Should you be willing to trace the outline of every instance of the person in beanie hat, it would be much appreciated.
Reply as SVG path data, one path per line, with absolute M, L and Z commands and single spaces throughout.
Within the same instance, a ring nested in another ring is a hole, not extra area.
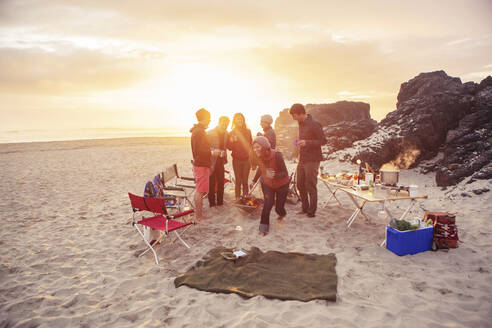
M 265 236 L 269 231 L 269 224 L 270 212 L 275 203 L 275 210 L 278 215 L 278 220 L 282 220 L 286 216 L 285 203 L 287 197 L 289 184 L 289 178 L 287 169 L 281 153 L 272 149 L 270 143 L 266 137 L 258 136 L 253 140 L 253 150 L 259 160 L 258 164 L 259 168 L 256 175 L 253 180 L 255 183 L 259 177 L 264 197 L 264 203 L 259 227 L 260 235 Z
M 265 115 L 261 116 L 260 124 L 263 130 L 263 134 L 258 135 L 262 135 L 267 138 L 270 143 L 271 148 L 274 149 L 276 148 L 276 135 L 273 128 L 272 127 L 273 120 L 272 116 L 267 114 L 268 115 Z
M 262 148 L 266 150 L 271 149 L 273 149 L 270 142 L 267 137 L 262 136 L 258 136 L 253 140 L 253 144 L 256 143 L 258 143 Z
M 293 119 L 297 121 L 299 125 L 299 134 L 295 144 L 299 149 L 299 160 L 297 168 L 297 186 L 299 190 L 302 206 L 302 210 L 297 214 L 305 214 L 309 217 L 314 217 L 317 207 L 317 179 L 320 162 L 322 159 L 321 146 L 327 142 L 320 123 L 307 114 L 303 105 L 298 103 L 291 106 L 289 112 Z
M 202 200 L 204 195 L 209 192 L 209 179 L 211 167 L 211 156 L 213 155 L 217 156 L 217 151 L 212 154 L 209 140 L 205 131 L 208 127 L 210 123 L 210 114 L 207 110 L 202 108 L 195 113 L 198 123 L 196 124 L 190 130 L 191 134 L 191 145 L 193 157 L 193 170 L 196 186 L 196 191 L 194 197 L 196 219 L 200 220 L 208 218 L 203 215 L 203 204 Z

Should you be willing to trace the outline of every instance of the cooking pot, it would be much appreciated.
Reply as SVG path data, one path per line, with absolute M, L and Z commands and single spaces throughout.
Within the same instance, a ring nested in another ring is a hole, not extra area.
M 399 170 L 382 170 L 380 171 L 381 175 L 381 183 L 385 185 L 395 185 L 398 183 L 399 175 Z

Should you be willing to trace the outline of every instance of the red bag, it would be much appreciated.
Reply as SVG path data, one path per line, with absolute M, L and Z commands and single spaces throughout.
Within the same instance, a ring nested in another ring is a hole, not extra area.
M 458 230 L 455 221 L 455 215 L 451 213 L 445 212 L 426 212 L 423 220 L 426 222 L 430 219 L 432 220 L 434 228 L 433 233 L 433 249 L 439 249 L 458 248 Z

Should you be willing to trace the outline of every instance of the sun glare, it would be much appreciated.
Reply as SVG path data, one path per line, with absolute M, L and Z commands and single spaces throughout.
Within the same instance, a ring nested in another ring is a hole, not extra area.
M 175 113 L 172 118 L 179 124 L 186 124 L 190 126 L 197 121 L 193 113 L 200 108 L 205 108 L 212 113 L 212 121 L 211 126 L 217 122 L 219 116 L 225 115 L 231 118 L 235 112 L 241 112 L 245 115 L 248 125 L 254 130 L 258 130 L 260 116 L 267 113 L 274 115 L 278 113 L 279 104 L 274 102 L 275 96 L 268 93 L 267 87 L 261 84 L 262 78 L 251 77 L 245 72 L 224 69 L 217 65 L 189 64 L 181 64 L 172 71 L 156 80 L 151 91 L 157 102 L 171 107 L 160 107 L 163 111 Z

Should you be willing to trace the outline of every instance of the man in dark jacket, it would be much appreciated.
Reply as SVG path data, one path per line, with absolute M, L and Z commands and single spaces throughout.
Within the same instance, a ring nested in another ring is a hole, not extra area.
M 299 136 L 296 144 L 299 150 L 299 162 L 297 168 L 297 185 L 300 194 L 302 205 L 302 210 L 297 214 L 307 214 L 308 217 L 314 217 L 317 207 L 317 179 L 320 162 L 322 158 L 321 146 L 327 142 L 321 126 L 310 114 L 306 114 L 305 107 L 301 104 L 295 104 L 290 108 L 289 112 L 294 120 L 298 121 L 299 127 Z
M 196 186 L 196 191 L 194 197 L 196 220 L 207 219 L 203 214 L 203 204 L 202 200 L 204 195 L 209 191 L 209 179 L 211 167 L 211 158 L 214 154 L 216 157 L 218 153 L 217 149 L 212 155 L 210 144 L 205 130 L 207 129 L 210 123 L 210 113 L 206 110 L 202 108 L 196 112 L 197 122 L 190 131 L 192 133 L 191 140 L 191 145 L 193 157 L 193 170 Z

